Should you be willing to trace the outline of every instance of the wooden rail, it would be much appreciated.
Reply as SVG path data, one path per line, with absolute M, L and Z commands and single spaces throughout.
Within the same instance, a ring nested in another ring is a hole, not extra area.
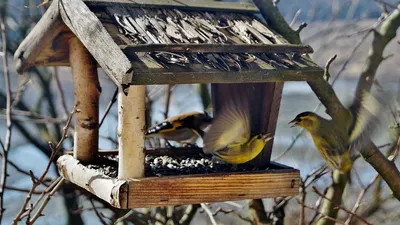
M 297 54 L 313 53 L 311 46 L 306 45 L 284 44 L 210 44 L 187 43 L 183 44 L 151 44 L 129 45 L 120 45 L 120 47 L 123 51 L 144 52 L 153 52 L 162 51 L 180 53 L 197 53 L 201 52 L 206 53 L 299 53 Z

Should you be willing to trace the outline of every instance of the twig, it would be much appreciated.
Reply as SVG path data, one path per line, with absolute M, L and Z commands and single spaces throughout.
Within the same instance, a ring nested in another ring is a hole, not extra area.
M 57 90 L 59 97 L 60 103 L 62 107 L 64 116 L 64 118 L 67 118 L 69 113 L 67 107 L 64 93 L 62 89 L 61 84 L 57 67 L 53 67 L 53 72 L 56 83 Z
M 383 0 L 374 0 L 374 1 L 383 5 L 387 7 L 389 7 L 393 9 L 395 9 L 398 7 L 395 5 L 390 3 Z
M 325 66 L 324 73 L 324 75 L 323 76 L 326 81 L 329 81 L 330 76 L 329 69 L 332 62 L 336 59 L 337 55 L 338 54 L 336 54 L 332 56 L 327 62 Z
M 201 206 L 207 214 L 208 215 L 210 220 L 213 225 L 217 225 L 217 222 L 216 222 L 212 212 L 211 211 L 208 207 L 208 206 L 203 203 L 200 204 Z
M 368 225 L 373 225 L 367 221 L 363 218 L 352 212 L 344 207 L 343 207 L 339 205 L 335 205 L 335 207 L 344 211 L 347 213 L 352 215 L 361 221 Z M 326 200 L 330 201 L 332 200 L 328 198 L 323 194 L 318 191 L 318 190 L 314 185 L 313 187 L 313 191 L 318 195 Z
M 299 34 L 304 28 L 308 26 L 308 24 L 304 22 L 302 23 L 301 23 L 299 27 L 294 31 Z
M 113 223 L 116 225 L 122 222 L 127 219 L 134 213 L 136 212 L 134 211 L 136 210 L 132 209 L 130 211 L 121 217 L 120 217 Z M 94 205 L 93 206 L 94 208 Z
M 173 86 L 169 85 L 168 86 L 166 90 L 166 99 L 164 113 L 164 117 L 165 119 L 168 118 L 169 110 L 171 95 L 172 94 L 171 87 Z
M 302 11 L 300 8 L 299 10 L 297 10 L 292 20 L 289 25 L 290 27 L 294 27 L 293 26 L 297 21 L 299 16 L 301 15 Z
M 314 215 L 313 216 L 309 222 L 308 225 L 312 225 L 314 221 L 315 221 L 319 214 L 319 211 L 314 211 Z M 322 197 L 319 196 L 318 200 L 316 201 L 315 206 L 314 208 L 318 210 L 319 210 L 320 205 L 322 201 Z M 326 188 L 324 192 L 325 193 L 327 192 L 328 188 Z
M 31 220 L 27 220 L 27 224 L 30 225 L 34 224 L 34 222 L 40 217 L 44 215 L 42 213 L 47 204 L 50 200 L 52 197 L 56 192 L 63 184 L 65 180 L 64 178 L 61 178 L 58 183 L 57 183 L 53 189 L 47 196 L 47 197 L 42 204 L 38 210 L 34 215 Z
M 89 200 L 97 217 L 98 217 L 100 221 L 103 225 L 107 225 L 107 223 L 102 216 L 98 211 L 92 199 L 90 198 Z
M 67 137 L 67 134 L 68 128 L 72 120 L 73 115 L 78 112 L 79 112 L 76 107 L 75 105 L 72 111 L 71 111 L 67 120 L 66 124 L 63 129 L 63 133 L 61 138 L 55 147 L 53 143 L 49 142 L 49 146 L 52 151 L 52 152 L 46 167 L 44 171 L 40 177 L 38 178 L 35 177 L 32 171 L 30 171 L 32 182 L 32 186 L 24 201 L 20 210 L 13 220 L 13 225 L 17 225 L 18 221 L 20 221 L 22 217 L 28 210 L 27 211 L 27 206 L 31 200 L 32 194 L 36 189 L 44 180 L 55 157 L 63 142 Z M 63 183 L 60 180 L 59 184 Z M 29 213 L 28 211 L 28 215 L 30 215 Z
M 112 98 L 108 104 L 105 110 L 105 111 L 102 116 L 99 123 L 99 128 L 100 128 L 104 121 L 112 106 L 116 101 L 117 99 L 118 89 L 117 87 L 114 93 Z
M 6 184 L 5 189 L 13 191 L 28 193 L 29 193 L 30 189 L 26 189 L 20 188 L 9 186 L 8 187 Z M 31 194 L 35 194 L 37 195 L 42 194 L 43 191 L 35 191 Z
M 338 220 L 329 216 L 324 214 L 317 209 L 313 207 L 307 205 L 303 203 L 298 200 L 297 199 L 298 204 L 300 204 L 304 205 L 304 207 L 312 210 L 318 213 L 319 214 L 323 217 L 336 223 L 344 225 L 344 222 Z
M 4 191 L 8 174 L 7 175 L 7 170 L 8 152 L 10 148 L 11 142 L 12 126 L 11 103 L 11 94 L 10 77 L 8 65 L 7 42 L 6 30 L 5 21 L 5 15 L 1 14 L 0 17 L 0 25 L 2 41 L 3 61 L 3 66 L 5 82 L 6 96 L 6 117 L 7 115 L 5 142 L 2 146 L 1 150 L 2 152 L 2 163 L 0 183 L 0 225 L 2 221 L 3 215 L 5 210 L 4 205 Z M 2 8 L 7 6 L 3 4 Z M 4 12 L 3 10 L 0 11 Z
M 351 213 L 345 222 L 345 225 L 349 225 L 351 222 L 353 218 L 353 216 L 356 213 L 360 206 L 360 204 L 363 198 L 367 192 L 378 179 L 381 176 L 377 173 L 371 180 L 367 186 L 360 192 L 352 210 L 352 215 Z M 393 162 L 396 158 L 400 150 L 400 138 L 399 136 L 395 150 L 391 156 L 389 156 L 389 160 Z

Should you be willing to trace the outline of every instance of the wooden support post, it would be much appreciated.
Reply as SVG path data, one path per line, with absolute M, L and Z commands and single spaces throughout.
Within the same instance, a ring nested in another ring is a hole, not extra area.
M 139 86 L 130 86 L 128 95 L 126 95 L 120 90 L 118 97 L 118 126 L 119 148 L 119 160 L 118 179 L 136 178 L 144 177 L 144 157 L 145 159 L 144 144 L 145 116 L 145 86 Z
M 98 78 L 96 61 L 94 59 L 78 38 L 74 37 L 69 41 L 70 51 L 70 61 L 73 75 L 74 83 L 75 103 L 80 111 L 76 117 L 76 121 L 74 137 L 74 157 L 83 163 L 88 163 L 92 161 L 97 154 L 98 150 L 98 129 L 99 97 L 101 90 Z

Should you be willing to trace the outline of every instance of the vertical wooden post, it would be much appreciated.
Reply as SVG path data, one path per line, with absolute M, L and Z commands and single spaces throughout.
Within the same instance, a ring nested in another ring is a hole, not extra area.
M 118 98 L 118 126 L 119 148 L 119 160 L 118 179 L 136 178 L 144 177 L 144 157 L 145 159 L 144 144 L 145 116 L 145 86 L 141 85 L 139 86 L 130 86 L 128 95 L 125 95 L 121 89 Z
M 75 103 L 80 111 L 76 116 L 76 121 L 74 137 L 74 157 L 83 163 L 88 163 L 92 161 L 97 154 L 98 150 L 98 129 L 99 97 L 101 89 L 98 79 L 97 68 L 97 64 L 95 60 L 78 38 L 74 37 L 69 40 L 70 62 L 72 69 L 74 84 Z
M 212 84 L 212 97 L 213 101 L 214 115 L 218 115 L 218 113 L 221 109 L 226 101 L 230 96 L 239 94 L 241 95 L 245 95 L 251 105 L 251 132 L 253 136 L 260 133 L 270 133 L 274 136 L 279 111 L 281 95 L 283 83 L 249 83 L 245 84 Z M 273 139 L 268 142 L 263 151 L 256 158 L 251 161 L 251 163 L 262 167 L 269 164 L 272 150 L 273 143 Z

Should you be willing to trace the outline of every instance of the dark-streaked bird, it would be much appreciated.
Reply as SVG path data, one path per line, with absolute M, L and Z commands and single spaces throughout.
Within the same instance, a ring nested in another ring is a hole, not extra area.
M 204 130 L 207 126 L 211 124 L 212 118 L 205 112 L 189 112 L 170 117 L 164 121 L 148 129 L 145 133 L 146 137 L 156 137 L 165 139 L 168 141 L 174 141 L 182 143 L 191 144 L 199 137 L 204 138 Z
M 385 116 L 385 110 L 388 109 L 388 101 L 382 92 L 376 96 L 368 92 L 362 92 L 360 99 L 355 100 L 349 110 L 350 123 L 346 124 L 340 124 L 334 120 L 328 120 L 312 112 L 304 112 L 297 115 L 289 124 L 293 124 L 292 127 L 299 126 L 307 130 L 311 135 L 315 145 L 318 150 L 327 163 L 330 168 L 338 169 L 342 173 L 349 173 L 359 150 L 366 145 L 372 133 L 376 130 L 377 126 Z
M 262 134 L 251 136 L 250 108 L 248 102 L 239 98 L 227 102 L 219 114 L 214 120 L 210 129 L 206 134 L 204 138 L 204 144 L 203 151 L 206 153 L 211 153 L 219 159 L 227 163 L 234 164 L 243 164 L 253 159 L 261 152 L 268 141 L 272 139 L 272 136 L 268 134 Z

